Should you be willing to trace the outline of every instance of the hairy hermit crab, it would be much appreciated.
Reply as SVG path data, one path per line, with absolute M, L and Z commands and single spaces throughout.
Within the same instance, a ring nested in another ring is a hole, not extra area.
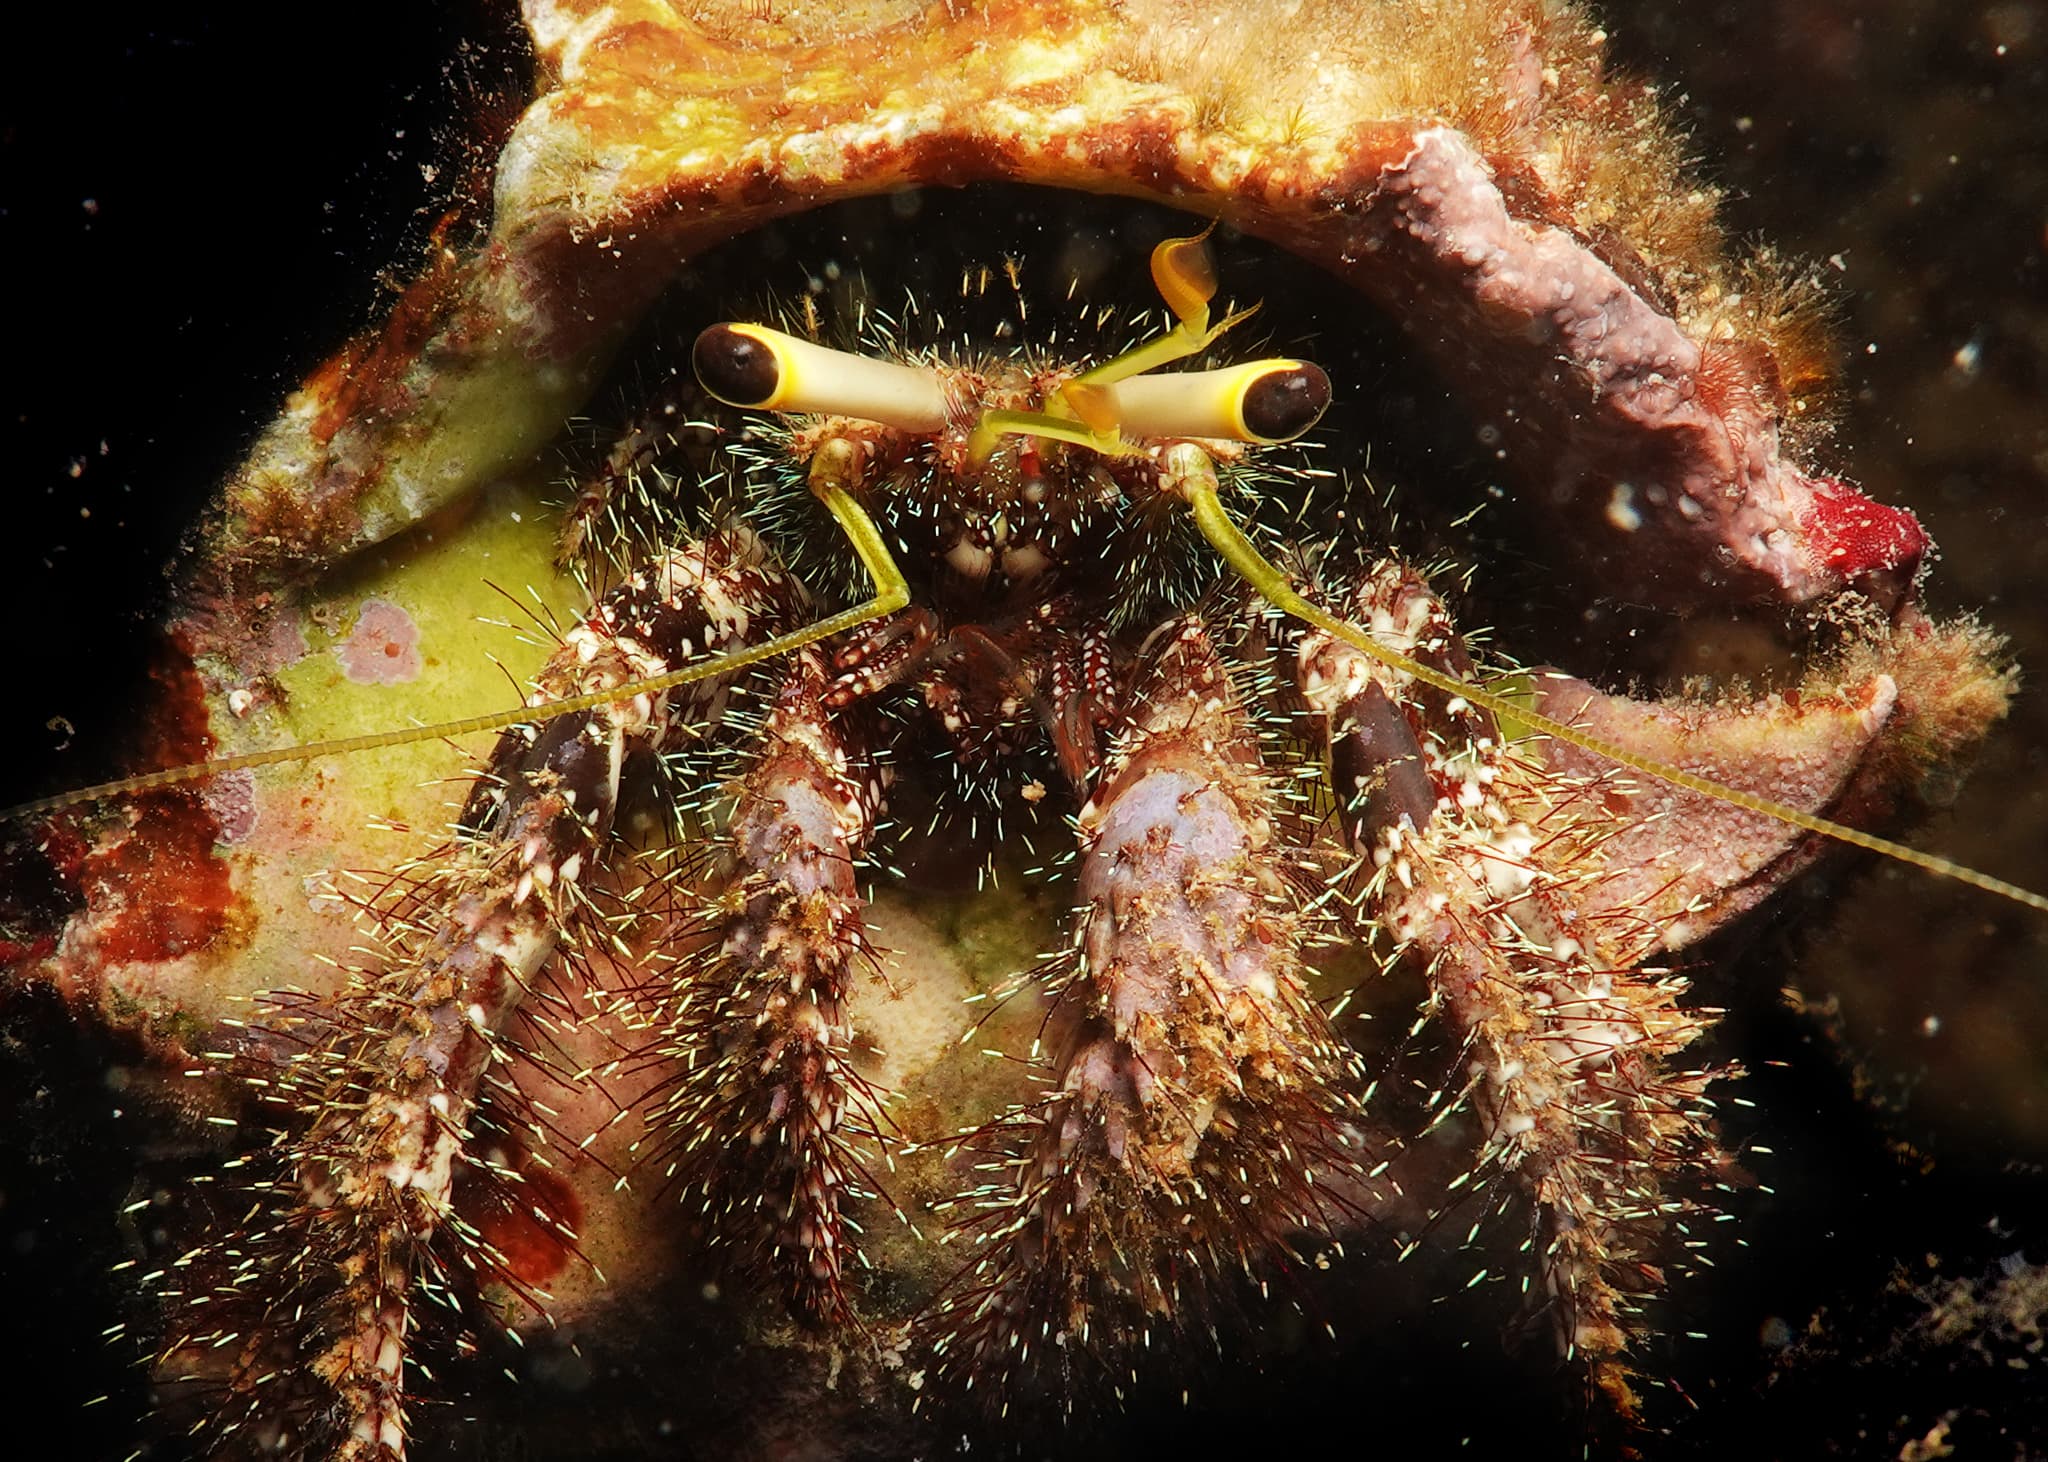
M 1667 1302 L 1742 1182 L 1713 1112 L 1743 1086 L 1704 1046 L 1715 1014 L 1683 978 L 1741 916 L 1969 750 L 2002 710 L 2009 681 L 1991 637 L 1918 608 L 1928 541 L 1915 520 L 1808 464 L 1809 295 L 1780 268 L 1725 260 L 1643 93 L 1604 76 L 1600 37 L 1575 8 L 1536 4 L 867 6 L 821 19 L 775 7 L 528 4 L 543 83 L 499 159 L 489 236 L 440 257 L 381 326 L 316 371 L 228 483 L 184 569 L 153 757 L 204 771 L 126 785 L 24 822 L 16 975 L 133 1036 L 158 1097 L 192 1116 L 127 1207 L 164 1425 L 208 1452 L 376 1458 L 461 1447 L 465 1427 L 532 1409 L 537 1450 L 621 1456 L 648 1433 L 687 1453 L 916 1455 L 966 1443 L 1065 1452 L 1095 1417 L 1332 1374 L 1344 1335 L 1400 1326 L 1479 1275 L 1484 1347 L 1596 1433 L 1640 1426 Z M 1574 573 L 1639 642 L 1569 676 L 1554 609 Z M 1711 628 L 1759 644 L 1749 688 L 1669 688 Z M 1461 414 L 1476 450 L 1447 465 L 1400 447 L 1388 406 Z M 1471 572 L 1506 531 L 1542 542 L 1542 565 Z M 1418 406 L 1407 350 L 1456 402 Z M 503 660 L 532 693 L 509 715 Z

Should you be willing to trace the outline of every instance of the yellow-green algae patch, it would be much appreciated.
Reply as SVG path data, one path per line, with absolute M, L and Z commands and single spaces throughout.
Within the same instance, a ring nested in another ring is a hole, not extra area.
M 212 720 L 224 753 L 259 745 L 310 743 L 491 712 L 518 704 L 526 681 L 549 654 L 551 636 L 514 604 L 567 626 L 583 612 L 583 591 L 552 567 L 557 514 L 537 481 L 499 483 L 462 512 L 431 520 L 322 581 L 300 614 L 307 652 L 273 676 L 276 703 L 243 721 L 218 704 Z M 442 843 L 469 787 L 468 774 L 489 751 L 494 732 L 453 742 L 432 738 L 350 756 L 283 764 L 253 773 L 253 820 L 229 850 L 235 887 L 250 908 L 250 939 L 181 988 L 178 1003 L 198 1015 L 246 1017 L 249 990 L 290 986 L 326 990 L 341 983 L 333 963 L 361 942 L 358 901 L 371 898 L 388 872 Z M 396 605 L 418 630 L 419 674 L 399 684 L 351 681 L 336 650 L 355 628 L 363 603 L 374 600 Z
M 513 706 L 551 648 L 547 631 L 529 615 L 568 625 L 584 612 L 582 590 L 552 567 L 557 515 L 531 483 L 502 484 L 457 519 L 436 519 L 329 578 L 301 615 L 309 652 L 275 677 L 287 700 L 278 727 L 301 743 L 445 721 Z M 363 604 L 379 599 L 397 605 L 417 627 L 421 666 L 417 677 L 401 683 L 367 683 L 350 678 L 339 650 L 355 628 Z M 351 797 L 372 812 L 387 801 L 394 815 L 411 805 L 421 763 L 442 760 L 446 746 L 430 741 L 359 754 L 333 772 Z M 488 750 L 488 734 L 469 751 Z

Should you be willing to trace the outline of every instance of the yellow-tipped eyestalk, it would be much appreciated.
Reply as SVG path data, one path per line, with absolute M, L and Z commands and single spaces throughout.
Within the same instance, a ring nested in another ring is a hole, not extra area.
M 949 419 L 946 392 L 938 371 L 831 349 L 764 326 L 723 322 L 700 333 L 693 349 L 693 365 L 703 387 L 719 400 L 739 408 L 848 417 L 923 435 L 940 431 Z
M 1205 438 L 1272 445 L 1292 440 L 1312 428 L 1330 404 L 1331 388 L 1327 375 L 1315 364 L 1291 359 L 1269 359 L 1216 370 L 1138 376 L 1104 389 L 1113 404 L 1118 427 L 1125 436 L 1144 439 Z
M 969 458 L 976 466 L 986 461 L 1003 435 L 1021 435 L 1067 443 L 1110 456 L 1140 455 L 1136 442 L 1196 438 L 1268 445 L 1290 441 L 1312 428 L 1330 404 L 1331 388 L 1327 375 L 1313 363 L 1273 358 L 1216 370 L 1141 376 L 1110 385 L 1089 384 L 1080 394 L 1085 407 L 1077 420 L 1049 413 L 994 409 L 983 414 L 969 440 Z

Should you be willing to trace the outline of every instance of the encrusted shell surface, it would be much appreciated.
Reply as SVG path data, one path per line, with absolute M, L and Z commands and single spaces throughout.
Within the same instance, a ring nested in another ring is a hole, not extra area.
M 531 455 L 552 434 L 632 320 L 689 255 L 781 214 L 897 188 L 1011 180 L 1153 199 L 1219 218 L 1297 253 L 1405 319 L 1578 549 L 1630 596 L 1693 604 L 1702 593 L 1801 602 L 1853 582 L 1897 598 L 1927 547 L 1917 523 L 1787 459 L 1779 438 L 1812 363 L 1782 358 L 1762 280 L 1748 293 L 1719 248 L 1707 193 L 1680 193 L 1653 107 L 1635 87 L 1604 82 L 1599 35 L 1574 11 L 1546 5 L 1249 5 L 1218 14 L 1164 0 L 1125 5 L 1052 0 L 950 11 L 887 5 L 779 21 L 737 4 L 685 18 L 658 3 L 531 4 L 527 15 L 550 85 L 513 132 L 498 169 L 490 244 L 418 283 L 382 333 L 318 373 L 229 486 L 215 563 L 237 590 L 382 539 Z M 1277 54 L 1257 41 L 1284 31 L 1293 43 Z

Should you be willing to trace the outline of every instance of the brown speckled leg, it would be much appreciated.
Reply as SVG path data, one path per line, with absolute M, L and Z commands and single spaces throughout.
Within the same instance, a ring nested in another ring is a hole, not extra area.
M 852 1322 L 842 1279 L 849 1243 L 843 1205 L 847 1196 L 868 1186 L 856 1143 L 875 1134 L 882 1119 L 877 1098 L 853 1068 L 846 996 L 856 968 L 873 962 L 853 868 L 873 830 L 881 793 L 869 768 L 825 708 L 829 685 L 821 652 L 798 654 L 752 751 L 724 849 L 731 873 L 700 918 L 698 949 L 678 964 L 670 1014 L 657 1045 L 680 1073 L 650 1118 L 666 1151 L 666 1174 L 696 1210 L 710 1240 L 736 1250 L 740 1269 L 785 1288 L 798 1317 L 838 1325 Z
M 1491 720 L 1466 707 L 1442 703 L 1318 633 L 1301 643 L 1301 686 L 1309 704 L 1326 718 L 1336 785 L 1348 799 L 1343 826 L 1369 876 L 1361 912 L 1426 957 L 1432 996 L 1462 1040 L 1464 1069 L 1450 1079 L 1465 1083 L 1485 1133 L 1479 1164 L 1504 1174 L 1534 1208 L 1535 1297 L 1561 1350 L 1624 1415 L 1634 1410 L 1627 1353 L 1648 1330 L 1641 1304 L 1662 1289 L 1665 1266 L 1684 1257 L 1683 1231 L 1722 1157 L 1707 1121 L 1703 1090 L 1718 1073 L 1675 1066 L 1677 1055 L 1710 1025 L 1710 1016 L 1679 1006 L 1684 982 L 1647 967 L 1657 926 L 1599 897 L 1611 875 L 1602 845 L 1613 820 L 1602 799 L 1504 747 Z M 1440 603 L 1413 572 L 1387 562 L 1365 577 L 1346 611 L 1426 662 L 1449 667 L 1463 656 Z
M 1121 1389 L 1150 1336 L 1209 1335 L 1241 1278 L 1285 1264 L 1293 1234 L 1329 1235 L 1356 1226 L 1363 1151 L 1350 1124 L 1349 1061 L 1303 986 L 1301 904 L 1253 726 L 1205 632 L 1190 623 L 1168 633 L 1136 701 L 1135 721 L 1112 750 L 1099 792 L 1081 813 L 1080 929 L 1052 1029 L 1054 1092 L 989 1136 L 1009 1150 L 990 1167 L 1005 1178 L 961 1200 L 982 1211 L 971 1221 L 985 1247 L 931 1319 L 941 1370 L 1001 1401 L 1037 1351 L 1090 1358 L 1079 1378 Z

